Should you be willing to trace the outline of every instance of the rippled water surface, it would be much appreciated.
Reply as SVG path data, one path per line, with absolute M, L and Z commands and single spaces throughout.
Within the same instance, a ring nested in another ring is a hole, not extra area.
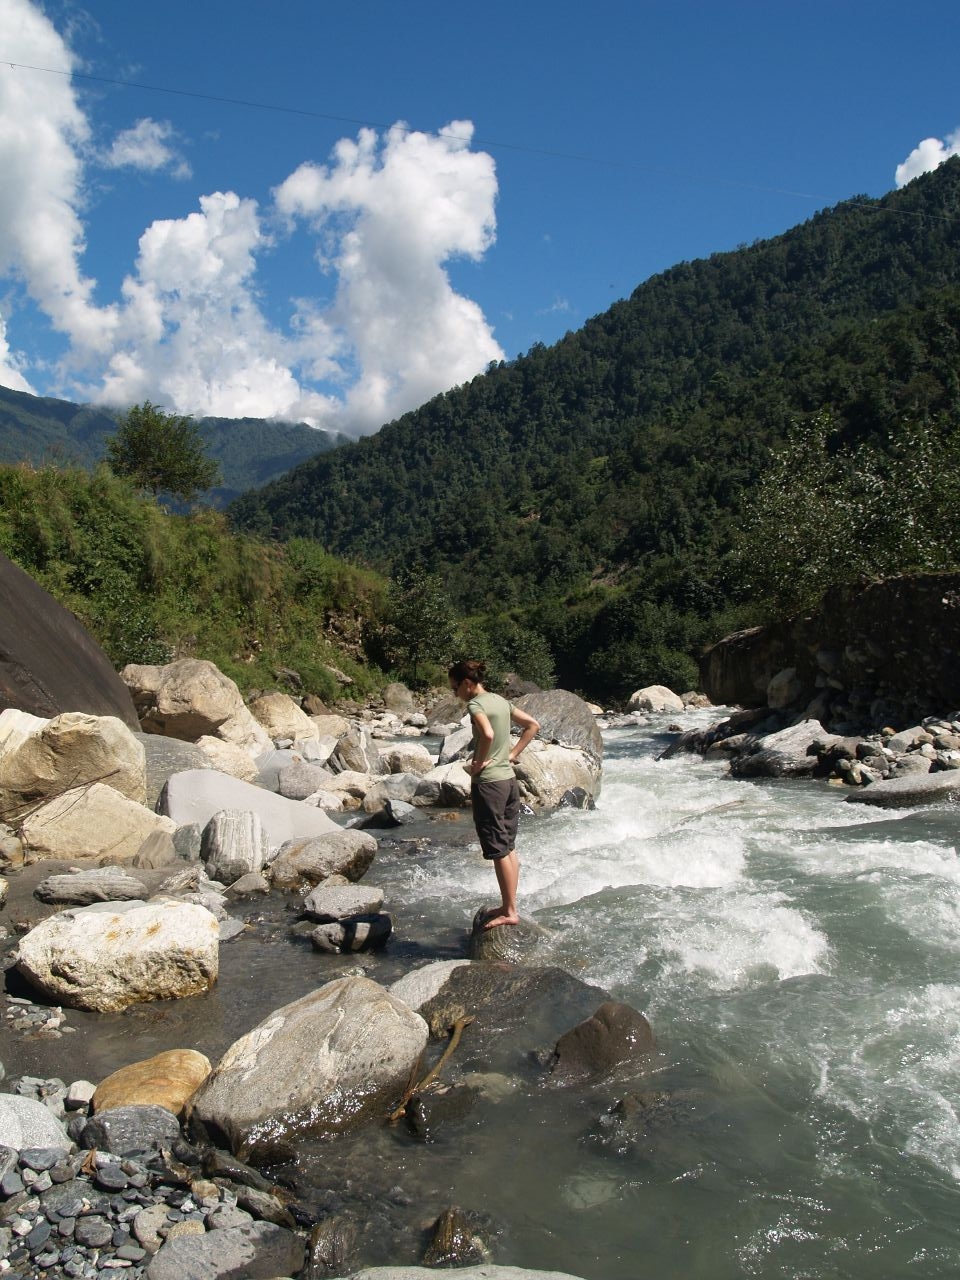
M 603 792 L 596 810 L 525 821 L 521 831 L 521 911 L 554 932 L 548 959 L 647 1013 L 660 1049 L 642 1086 L 665 1099 L 639 1141 L 619 1152 L 589 1141 L 599 1116 L 619 1095 L 615 1081 L 581 1094 L 500 1079 L 497 1097 L 440 1141 L 425 1146 L 387 1128 L 302 1153 L 296 1176 L 317 1190 L 348 1182 L 380 1205 L 381 1227 L 364 1246 L 366 1262 L 412 1262 L 420 1229 L 450 1202 L 478 1212 L 492 1226 L 496 1262 L 576 1273 L 588 1280 L 722 1280 L 726 1277 L 870 1278 L 955 1276 L 960 1270 L 960 874 L 957 856 L 959 808 L 949 806 L 891 813 L 843 803 L 843 793 L 822 783 L 734 781 L 721 766 L 692 757 L 656 762 L 667 739 L 652 726 L 607 734 Z M 223 946 L 219 989 L 208 997 L 100 1022 L 90 1070 L 169 1046 L 194 1042 L 213 1056 L 267 1012 L 358 963 L 316 955 L 268 914 L 250 935 Z M 429 824 L 432 846 L 419 854 L 385 846 L 369 877 L 385 887 L 397 934 L 383 958 L 363 960 L 372 977 L 388 982 L 413 965 L 462 954 L 466 929 L 478 904 L 495 901 L 493 873 L 469 838 L 469 821 Z M 701 712 L 683 724 L 708 722 Z

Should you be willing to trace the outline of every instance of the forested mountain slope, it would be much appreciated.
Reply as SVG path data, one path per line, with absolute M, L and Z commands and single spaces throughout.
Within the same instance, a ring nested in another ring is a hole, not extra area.
M 105 442 L 117 429 L 114 413 L 93 406 L 36 396 L 0 387 L 0 464 L 28 463 L 34 466 L 51 465 L 93 467 L 105 457 Z M 219 462 L 222 483 L 205 498 L 221 506 L 248 488 L 262 485 L 322 450 L 333 448 L 346 438 L 296 423 L 280 423 L 257 419 L 208 418 L 198 421 L 207 454 Z
M 728 603 L 737 585 L 718 576 L 741 506 L 791 422 L 828 406 L 852 432 L 884 436 L 905 414 L 956 409 L 960 323 L 960 159 L 881 199 L 854 198 L 772 240 L 670 269 L 550 348 L 537 347 L 385 426 L 377 435 L 313 459 L 232 507 L 237 523 L 265 534 L 313 536 L 337 554 L 364 558 L 387 570 L 416 558 L 441 572 L 459 605 L 480 610 L 559 598 L 595 582 L 630 585 L 631 595 L 702 617 Z

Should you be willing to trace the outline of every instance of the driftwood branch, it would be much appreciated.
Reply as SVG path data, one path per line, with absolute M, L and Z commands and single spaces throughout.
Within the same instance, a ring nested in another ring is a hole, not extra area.
M 417 1093 L 421 1092 L 438 1078 L 441 1070 L 458 1046 L 464 1029 L 475 1021 L 475 1017 L 471 1015 L 459 1018 L 453 1024 L 449 1041 L 441 1057 L 427 1075 L 417 1084 L 409 1084 L 400 1102 L 393 1112 L 388 1117 L 388 1121 L 393 1124 L 402 1117 L 409 1102 Z

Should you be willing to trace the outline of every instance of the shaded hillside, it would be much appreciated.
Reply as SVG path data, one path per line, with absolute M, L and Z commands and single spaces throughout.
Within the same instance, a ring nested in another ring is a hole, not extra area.
M 390 569 L 418 558 L 441 572 L 458 604 L 478 610 L 537 604 L 596 593 L 588 613 L 618 593 L 702 618 L 728 606 L 738 587 L 720 574 L 744 501 L 793 420 L 828 406 L 849 431 L 883 437 L 906 415 L 956 409 L 960 302 L 960 159 L 879 200 L 856 197 L 783 235 L 741 250 L 673 267 L 550 348 L 538 347 L 407 414 L 372 437 L 311 460 L 231 508 L 238 524 L 265 534 L 315 536 L 330 550 Z
M 117 430 L 113 412 L 57 399 L 38 397 L 0 387 L 0 463 L 15 464 L 79 466 L 91 471 L 105 456 L 105 440 Z M 209 417 L 198 422 L 208 455 L 220 463 L 222 483 L 206 497 L 217 505 L 224 505 L 244 490 L 265 484 L 320 451 L 328 450 L 345 441 L 345 437 L 311 429 L 305 425 L 248 418 L 234 419 Z

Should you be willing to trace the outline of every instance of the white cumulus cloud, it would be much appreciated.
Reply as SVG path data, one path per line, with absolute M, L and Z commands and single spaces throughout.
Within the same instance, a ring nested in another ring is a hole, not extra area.
M 157 220 L 141 236 L 135 271 L 123 283 L 124 305 L 119 319 L 116 348 L 100 386 L 90 390 L 95 400 L 125 405 L 153 397 L 182 411 L 220 416 L 299 416 L 304 394 L 289 365 L 293 354 L 282 336 L 269 328 L 256 303 L 253 291 L 257 252 L 266 243 L 255 202 L 229 192 L 202 196 L 199 210 L 180 220 Z M 330 410 L 322 396 L 312 405 L 315 414 Z
M 5 50 L 15 65 L 0 68 L 0 279 L 8 283 L 0 348 L 0 381 L 19 386 L 45 362 L 15 350 L 17 306 L 26 294 L 68 345 L 58 365 L 59 391 L 75 398 L 125 406 L 147 398 L 181 413 L 293 418 L 358 435 L 476 374 L 503 354 L 478 304 L 454 290 L 447 269 L 455 259 L 479 260 L 494 241 L 497 181 L 491 156 L 471 150 L 472 124 L 458 121 L 432 135 L 396 125 L 383 136 L 368 128 L 336 145 L 327 164 L 308 161 L 282 179 L 266 207 L 243 192 L 241 173 L 230 190 L 196 190 L 182 216 L 155 220 L 142 232 L 134 264 L 116 263 L 125 274 L 120 294 L 98 306 L 95 281 L 84 272 L 85 220 L 98 214 L 87 198 L 87 170 L 98 167 L 188 179 L 181 139 L 170 123 L 143 117 L 98 152 L 93 143 L 94 125 L 81 108 L 69 78 L 77 63 L 68 44 L 34 0 L 2 0 Z M 282 238 L 306 239 L 317 261 L 317 275 L 291 297 L 271 297 L 271 255 Z M 63 74 L 26 71 L 27 64 Z
M 176 134 L 170 122 L 144 118 L 137 121 L 133 127 L 120 132 L 102 158 L 102 162 L 109 168 L 130 168 L 147 172 L 169 171 L 176 178 L 185 179 L 191 176 L 191 168 L 176 147 Z
M 97 308 L 93 298 L 96 282 L 84 276 L 79 263 L 85 246 L 84 228 L 77 210 L 82 206 L 82 167 L 79 155 L 91 136 L 88 121 L 76 103 L 69 77 L 26 70 L 26 64 L 68 73 L 74 68 L 73 55 L 39 7 L 26 0 L 3 0 L 3 35 L 7 56 L 20 65 L 7 67 L 0 78 L 0 265 L 0 275 L 20 281 L 56 329 L 65 334 L 85 355 L 108 350 L 116 318 L 111 308 Z
M 960 128 L 942 140 L 932 137 L 922 140 L 902 163 L 896 167 L 895 177 L 897 188 L 901 187 L 922 174 L 932 171 L 949 158 L 960 153 Z
M 456 120 L 433 136 L 395 125 L 381 142 L 373 130 L 362 130 L 357 140 L 341 140 L 328 167 L 305 162 L 275 190 L 276 209 L 291 220 L 305 222 L 317 238 L 318 268 L 335 272 L 339 281 L 330 317 L 363 374 L 346 394 L 343 425 L 366 430 L 426 400 L 438 391 L 469 378 L 503 354 L 478 305 L 454 291 L 444 265 L 457 256 L 478 260 L 494 240 L 497 182 L 491 156 L 469 150 L 473 125 Z
M 33 393 L 33 389 L 24 376 L 22 370 L 23 360 L 11 352 L 7 341 L 5 322 L 0 315 L 0 386 L 6 387 L 16 391 Z

